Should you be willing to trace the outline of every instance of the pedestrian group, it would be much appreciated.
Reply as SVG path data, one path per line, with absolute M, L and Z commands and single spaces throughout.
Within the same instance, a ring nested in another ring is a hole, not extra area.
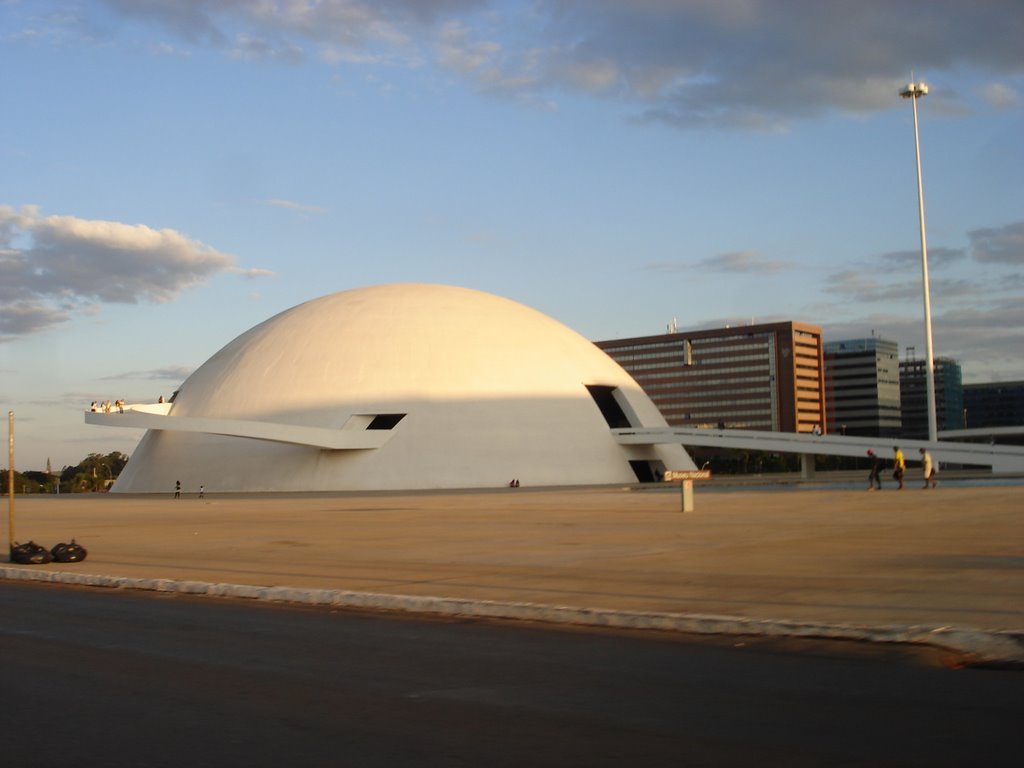
M 928 451 L 923 446 L 919 451 L 925 489 L 937 487 L 937 478 L 938 466 Z M 869 449 L 866 454 L 872 462 L 868 479 L 868 490 L 881 490 L 882 486 L 880 477 L 883 466 L 883 461 L 873 450 Z M 904 489 L 904 477 L 906 469 L 906 461 L 904 455 L 898 446 L 893 446 L 892 478 L 897 482 L 897 489 Z

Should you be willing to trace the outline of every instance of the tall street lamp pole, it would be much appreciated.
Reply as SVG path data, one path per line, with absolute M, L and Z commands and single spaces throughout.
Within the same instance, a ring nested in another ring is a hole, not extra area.
M 900 97 L 912 99 L 913 108 L 915 149 L 916 157 L 920 236 L 922 265 L 922 277 L 925 325 L 927 409 L 928 419 L 928 441 L 937 441 L 937 424 L 931 313 L 923 190 L 921 167 L 921 157 L 918 128 L 917 99 L 928 94 L 928 86 L 923 83 L 910 82 L 900 93 Z

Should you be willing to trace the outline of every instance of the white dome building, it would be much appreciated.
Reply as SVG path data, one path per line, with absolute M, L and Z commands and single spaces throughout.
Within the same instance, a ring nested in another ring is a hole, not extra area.
M 399 284 L 349 290 L 309 301 L 261 323 L 225 346 L 187 379 L 171 404 L 129 406 L 124 414 L 85 414 L 88 423 L 149 428 L 113 489 L 117 492 L 169 492 L 178 480 L 190 491 L 203 484 L 207 491 L 339 491 L 497 487 L 517 478 L 526 486 L 628 483 L 656 478 L 664 469 L 695 469 L 681 445 L 621 445 L 611 428 L 667 426 L 657 408 L 624 369 L 589 341 L 553 319 L 513 301 L 469 289 L 435 285 Z

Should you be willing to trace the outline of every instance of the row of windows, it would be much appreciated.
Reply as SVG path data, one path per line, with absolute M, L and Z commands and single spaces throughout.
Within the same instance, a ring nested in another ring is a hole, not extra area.
M 770 358 L 770 353 L 763 348 L 756 350 L 757 354 L 726 354 L 702 356 L 699 358 L 694 358 L 694 364 L 709 365 L 717 365 L 725 363 L 748 360 L 759 360 L 767 362 Z
M 760 385 L 760 388 L 766 388 L 771 386 L 771 382 L 764 377 L 764 370 L 755 368 L 748 375 L 725 378 L 709 378 L 708 375 L 718 372 L 708 371 L 706 376 L 681 376 L 676 372 L 634 374 L 636 381 L 643 387 L 665 388 L 667 380 L 669 386 L 673 385 L 689 389 L 697 389 L 712 386 L 727 386 L 731 392 L 735 390 L 734 384 Z
M 870 399 L 871 401 L 900 403 L 900 398 L 897 392 L 894 396 L 885 397 L 872 388 L 859 388 L 840 391 L 829 391 L 829 402 L 842 402 L 857 399 Z
M 735 353 L 744 352 L 755 352 L 759 355 L 748 355 L 748 357 L 765 357 L 770 353 L 766 345 L 738 345 L 726 348 L 710 350 L 702 350 L 699 356 L 695 354 L 691 355 L 691 364 L 709 364 L 741 358 Z M 672 350 L 673 355 L 665 352 L 650 352 L 627 355 L 621 354 L 610 354 L 614 359 L 626 368 L 636 367 L 635 362 L 643 360 L 663 360 L 665 365 L 677 365 L 685 362 L 686 357 L 684 348 Z
M 720 421 L 700 422 L 691 423 L 685 426 L 706 429 L 715 429 L 721 427 L 725 427 L 733 429 L 740 429 L 764 431 L 770 431 L 774 429 L 771 423 L 763 421 L 736 421 L 731 419 L 727 422 Z
M 721 345 L 749 342 L 754 339 L 773 343 L 779 335 L 775 330 L 706 336 L 697 335 L 690 337 L 683 333 L 673 338 L 627 344 L 610 344 L 599 345 L 608 353 L 628 352 L 642 350 L 679 348 L 687 343 L 691 344 L 694 348 Z M 814 350 L 816 355 L 821 346 L 820 338 L 818 335 L 800 331 L 794 331 L 792 339 L 794 346 Z
M 775 334 L 771 332 L 760 332 L 735 335 L 711 336 L 686 338 L 685 334 L 679 334 L 682 338 L 678 341 L 672 341 L 636 344 L 613 347 L 608 347 L 606 351 L 619 350 L 646 349 L 656 346 L 667 346 L 673 344 L 684 344 L 688 341 L 693 347 L 726 346 L 736 346 L 736 342 L 751 344 L 751 339 L 759 339 L 767 341 L 774 339 Z
M 731 366 L 727 368 L 704 369 L 700 371 L 648 373 L 638 373 L 633 375 L 638 382 L 661 379 L 672 379 L 682 385 L 691 386 L 717 385 L 721 384 L 728 385 L 732 380 L 745 381 L 762 381 L 767 386 L 773 383 L 774 378 L 769 372 L 769 366 Z M 723 374 L 728 376 L 722 379 Z
M 770 334 L 762 334 L 757 336 L 761 340 L 754 342 L 749 341 L 747 337 L 719 337 L 699 339 L 684 339 L 662 342 L 602 347 L 606 353 L 615 356 L 621 353 L 659 353 L 663 354 L 684 349 L 688 342 L 692 349 L 700 349 L 704 351 L 718 347 L 727 350 L 757 349 L 763 348 L 773 342 Z
M 663 412 L 669 411 L 674 412 L 682 411 L 701 412 L 715 412 L 725 409 L 730 409 L 736 406 L 771 406 L 771 399 L 766 397 L 759 398 L 736 399 L 720 400 L 702 400 L 697 403 L 686 403 L 659 405 L 659 409 Z
M 653 382 L 649 383 L 638 378 L 638 382 L 645 391 L 671 389 L 676 389 L 681 392 L 702 392 L 709 387 L 719 387 L 731 392 L 737 391 L 744 383 L 749 388 L 770 390 L 769 384 L 763 381 L 763 376 L 737 376 L 728 378 L 714 379 L 704 379 L 688 381 L 681 381 Z
M 886 376 L 885 374 L 878 374 L 874 371 L 851 371 L 843 375 L 837 375 L 834 373 L 826 373 L 826 379 L 839 385 L 848 386 L 849 383 L 861 381 L 883 383 L 898 386 L 899 382 L 898 378 Z
M 695 409 L 678 415 L 673 417 L 687 420 L 700 419 L 715 419 L 722 418 L 733 419 L 741 417 L 759 417 L 763 419 L 769 415 L 767 409 L 753 409 L 743 410 L 721 409 L 717 410 L 713 409 L 705 409 L 703 408 L 699 410 Z
M 764 363 L 768 362 L 767 355 L 741 355 L 729 357 L 718 357 L 711 359 L 694 359 L 692 365 L 686 367 L 699 366 L 705 368 L 711 367 L 723 363 L 758 361 Z M 672 367 L 675 371 L 679 372 L 681 361 L 677 360 L 636 364 L 620 360 L 619 362 L 627 371 L 631 372 L 668 367 Z
M 617 360 L 647 359 L 657 357 L 669 357 L 674 358 L 684 351 L 684 345 L 660 345 L 656 348 L 652 348 L 648 346 L 635 348 L 645 350 L 642 352 L 639 351 L 631 353 L 627 353 L 629 348 L 607 348 L 603 350 Z

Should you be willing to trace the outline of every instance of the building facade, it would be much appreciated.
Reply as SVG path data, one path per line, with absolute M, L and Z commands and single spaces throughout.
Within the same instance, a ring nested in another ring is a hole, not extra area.
M 969 429 L 974 428 L 1017 426 L 1024 425 L 1024 381 L 1012 381 L 963 385 L 964 427 Z
M 595 342 L 637 381 L 671 426 L 747 429 L 792 432 L 812 432 L 816 427 L 825 431 L 825 391 L 822 339 L 820 326 L 794 322 L 786 322 L 677 332 L 658 335 Z
M 901 437 L 915 439 L 928 439 L 927 398 L 927 365 L 925 360 L 912 358 L 900 362 L 900 395 L 902 426 Z M 953 358 L 934 358 L 935 399 L 937 428 L 939 432 L 963 428 L 963 412 L 964 404 L 961 366 Z
M 829 342 L 824 345 L 826 400 L 826 421 L 829 433 L 858 436 L 898 437 L 901 433 L 901 417 L 899 355 L 898 343 L 871 336 L 867 338 Z

